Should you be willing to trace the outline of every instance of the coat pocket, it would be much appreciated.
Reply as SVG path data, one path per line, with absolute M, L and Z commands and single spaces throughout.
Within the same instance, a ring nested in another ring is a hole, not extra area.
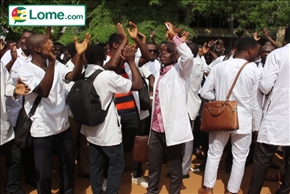
M 173 142 L 181 143 L 188 142 L 190 138 L 191 140 L 192 138 L 192 132 L 190 127 L 189 118 L 181 118 L 183 119 L 178 119 L 171 122 L 171 138 Z

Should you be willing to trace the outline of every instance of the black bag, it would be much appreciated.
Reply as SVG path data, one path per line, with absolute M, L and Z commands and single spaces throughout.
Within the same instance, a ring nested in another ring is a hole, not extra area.
M 106 110 L 102 109 L 99 95 L 97 93 L 93 84 L 94 80 L 103 70 L 96 70 L 93 74 L 88 77 L 85 77 L 85 73 L 83 73 L 81 78 L 75 82 L 68 95 L 68 104 L 75 120 L 76 122 L 90 126 L 95 126 L 103 122 L 104 122 L 106 116 L 111 103 L 111 102 Z
M 30 129 L 32 124 L 30 117 L 33 116 L 36 110 L 39 103 L 40 103 L 41 97 L 39 96 L 37 96 L 31 109 L 28 115 L 26 113 L 23 106 L 18 116 L 15 132 L 15 141 L 16 145 L 22 149 L 25 149 L 30 147 L 31 145 L 32 147 L 32 138 L 30 133 Z
M 149 110 L 150 108 L 150 99 L 149 95 L 148 86 L 145 79 L 142 77 L 141 77 L 143 85 L 143 87 L 141 91 L 139 91 L 140 108 L 140 109 L 144 111 L 146 110 Z

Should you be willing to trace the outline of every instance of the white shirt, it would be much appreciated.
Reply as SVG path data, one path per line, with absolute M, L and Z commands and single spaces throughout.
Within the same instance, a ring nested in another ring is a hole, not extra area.
M 289 69 L 290 62 L 289 58 L 290 50 L 290 43 L 285 46 L 281 48 L 273 50 L 267 57 L 266 61 L 262 75 L 259 85 L 260 90 L 265 94 L 270 93 L 265 105 L 263 112 L 263 117 L 261 125 L 258 136 L 258 142 L 273 145 L 290 146 L 290 67 Z
M 122 141 L 122 134 L 121 130 L 120 117 L 118 114 L 114 101 L 112 101 L 108 110 L 108 112 L 104 122 L 96 126 L 92 126 L 82 125 L 81 131 L 87 138 L 88 142 L 100 146 L 108 146 L 119 145 Z M 100 98 L 102 109 L 106 110 L 115 92 L 116 93 L 128 93 L 132 86 L 132 82 L 128 79 L 126 79 L 112 71 L 108 70 L 105 70 L 99 74 L 95 79 L 93 83 L 96 90 Z M 97 65 L 88 65 L 84 75 L 89 76 L 93 73 L 98 69 L 104 69 Z
M 103 66 L 109 61 L 111 57 L 108 55 L 106 55 L 106 58 L 103 63 Z
M 71 82 L 65 83 L 66 93 L 67 95 L 68 93 L 71 89 L 75 82 L 73 81 L 69 81 Z M 72 71 L 75 65 L 73 63 L 71 59 L 66 63 L 66 66 Z
M 140 102 L 139 95 L 138 91 L 132 91 L 133 96 L 137 107 L 138 113 L 140 116 L 140 110 L 141 112 L 140 106 Z M 132 80 L 132 74 L 131 69 L 128 63 L 124 63 L 126 73 L 128 74 L 130 80 Z M 138 65 L 140 57 L 135 57 L 135 62 L 137 69 L 138 67 Z
M 200 89 L 201 83 L 203 76 L 203 63 L 198 54 L 194 59 L 194 66 L 192 70 L 191 77 L 191 82 L 189 87 L 188 100 L 187 104 L 188 108 L 188 113 L 191 121 L 192 120 L 193 121 L 198 116 L 199 108 L 200 110 L 201 101 L 200 97 L 198 95 Z
M 203 65 L 203 70 L 205 73 L 209 71 L 207 71 L 208 67 L 208 64 L 207 64 L 204 56 L 199 57 L 201 58 Z M 201 56 L 199 54 L 196 55 Z
M 63 64 L 56 60 L 53 82 L 48 98 L 42 98 L 34 114 L 31 118 L 33 122 L 31 128 L 31 137 L 45 137 L 58 134 L 68 129 L 69 128 L 68 115 L 68 106 L 66 105 L 66 101 L 65 78 L 66 74 L 70 72 L 71 70 Z M 32 91 L 39 85 L 45 75 L 45 71 L 41 68 L 34 64 L 30 62 L 25 65 L 21 66 L 19 70 L 19 75 L 22 81 L 30 87 L 31 92 L 25 96 L 25 103 L 24 105 L 26 113 L 30 111 L 37 96 L 38 95 Z
M 223 54 L 222 56 L 220 56 L 213 60 L 207 67 L 206 72 L 210 72 L 213 67 L 217 64 L 221 62 L 222 62 L 225 57 Z
M 0 146 L 14 139 L 14 131 L 12 126 L 10 122 L 9 115 L 6 108 L 5 97 L 13 97 L 15 87 L 9 73 L 4 65 L 2 61 L 1 62 L 1 76 L 0 74 L 1 78 L 1 127 L 0 132 L 1 130 L 0 138 L 1 136 Z
M 18 57 L 10 70 L 11 77 L 13 81 L 14 84 L 18 83 L 17 82 L 19 68 L 27 63 L 31 61 L 31 55 L 27 57 L 24 53 L 21 48 L 20 48 L 16 50 L 17 52 Z M 22 107 L 23 102 L 21 97 L 18 101 L 16 101 L 10 98 L 7 98 L 6 100 L 7 110 L 8 110 L 11 122 L 11 123 L 15 128 L 18 116 L 18 115 Z M 12 58 L 11 56 L 11 52 L 9 49 L 2 57 L 1 59 L 3 62 L 5 66 L 9 63 Z
M 150 61 L 144 64 L 144 66 L 147 66 L 152 73 L 154 77 L 158 76 L 156 75 L 159 74 L 161 66 L 161 62 L 160 64 L 159 60 L 155 59 L 154 61 Z
M 237 81 L 229 100 L 236 100 L 238 103 L 237 109 L 238 109 L 239 126 L 238 130 L 231 132 L 238 134 L 249 134 L 252 130 L 256 132 L 259 128 L 261 120 L 262 112 L 261 108 L 258 102 L 257 93 L 261 91 L 258 90 L 258 85 L 260 77 L 260 74 L 255 63 L 252 62 L 246 65 L 242 71 Z M 214 66 L 204 84 L 201 92 L 201 96 L 206 99 L 211 101 L 214 100 L 226 100 L 226 96 L 228 93 L 237 73 L 242 66 L 247 60 L 236 58 L 234 59 L 230 59 L 220 63 Z
M 260 72 L 262 73 L 263 71 L 263 65 L 261 61 L 257 64 L 259 65 L 257 66 Z

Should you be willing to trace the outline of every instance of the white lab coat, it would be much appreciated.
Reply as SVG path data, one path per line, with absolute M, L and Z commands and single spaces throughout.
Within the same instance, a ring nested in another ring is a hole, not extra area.
M 290 69 L 289 67 L 290 63 L 289 59 L 290 51 L 290 43 L 285 46 L 281 48 L 275 50 L 270 53 L 267 58 L 262 75 L 260 82 L 259 87 L 262 92 L 266 94 L 270 93 L 265 105 L 263 112 L 263 117 L 258 137 L 258 142 L 273 145 L 286 146 L 290 146 Z
M 18 49 L 17 50 L 16 49 L 18 58 L 16 60 L 10 70 L 10 75 L 14 84 L 16 84 L 19 76 L 18 73 L 20 67 L 31 61 L 32 58 L 31 55 L 27 56 L 24 53 L 21 48 Z M 18 101 L 16 101 L 10 98 L 7 98 L 6 100 L 6 104 L 8 112 L 12 126 L 15 127 L 17 122 L 18 116 L 19 113 L 23 106 L 23 102 L 21 97 Z M 6 66 L 12 58 L 10 50 L 9 50 L 2 56 L 1 60 L 4 64 Z
M 5 100 L 5 96 L 8 97 L 13 97 L 15 87 L 13 84 L 13 82 L 9 73 L 4 65 L 2 61 L 1 62 L 0 66 L 1 70 L 1 128 L 1 132 L 0 136 L 1 136 L 0 146 L 14 139 L 14 131 L 10 121 L 9 115 L 7 110 Z
M 258 89 L 258 85 L 260 77 L 260 73 L 255 63 L 249 63 L 243 70 L 240 75 L 237 81 L 229 100 L 236 100 L 238 103 L 237 109 L 238 109 L 239 126 L 238 130 L 231 132 L 238 134 L 248 134 L 252 131 L 258 131 L 260 125 L 262 114 L 261 104 L 258 102 L 257 95 L 259 91 Z M 234 80 L 237 73 L 242 66 L 247 60 L 236 58 L 235 59 L 231 59 L 221 62 L 214 66 L 209 75 L 203 86 L 201 93 L 202 97 L 208 100 L 226 100 L 226 96 Z
M 192 130 L 190 124 L 188 117 L 187 106 L 188 91 L 190 83 L 190 77 L 193 66 L 193 60 L 194 58 L 191 51 L 186 43 L 182 43 L 182 44 L 176 47 L 180 55 L 180 61 L 171 68 L 164 76 L 160 81 L 158 86 L 162 118 L 165 132 L 166 144 L 167 146 L 171 146 L 187 142 L 193 140 Z M 154 85 L 153 100 L 153 104 L 155 104 L 155 97 L 156 87 L 157 81 L 155 81 Z M 151 119 L 151 127 L 152 125 L 153 117 L 152 113 Z M 159 73 L 155 79 L 158 80 L 160 75 Z M 154 105 L 151 112 L 154 113 Z
M 194 67 L 192 70 L 191 77 L 191 81 L 189 89 L 188 100 L 188 104 L 187 102 L 188 108 L 188 113 L 191 121 L 192 120 L 193 121 L 198 116 L 199 108 L 200 110 L 201 101 L 200 96 L 199 98 L 198 93 L 200 89 L 201 83 L 203 76 L 203 63 L 199 55 L 196 55 L 198 56 L 194 58 Z

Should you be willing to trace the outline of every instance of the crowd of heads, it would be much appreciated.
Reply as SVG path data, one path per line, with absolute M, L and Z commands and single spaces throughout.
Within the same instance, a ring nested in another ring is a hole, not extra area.
M 248 54 L 250 55 L 249 60 L 254 62 L 256 58 L 260 58 L 264 64 L 266 56 L 276 47 L 267 40 L 262 44 L 251 37 L 243 37 L 235 40 L 232 47 L 226 47 L 223 40 L 219 39 L 213 40 L 208 41 L 203 44 L 197 44 L 187 39 L 186 41 L 195 57 L 198 53 L 203 55 L 207 64 L 209 64 L 215 59 L 214 55 L 218 56 L 226 56 L 227 58 L 232 55 L 236 52 L 242 52 L 249 51 Z M 174 45 L 169 42 L 165 41 L 160 43 L 159 45 L 155 42 L 146 41 L 146 45 L 149 51 L 154 58 L 159 58 L 164 64 L 168 63 L 165 58 L 166 55 L 170 55 L 172 62 L 177 60 L 171 52 L 175 52 Z M 1 47 L 1 56 L 8 50 L 12 50 L 13 47 L 21 48 L 24 53 L 28 55 L 34 51 L 28 49 L 26 42 L 29 37 L 34 34 L 34 31 L 24 30 L 21 35 L 19 41 L 11 40 L 5 40 L 5 36 L 1 36 L 1 45 L 5 45 Z M 58 61 L 65 63 L 75 56 L 76 52 L 74 42 L 65 45 L 60 42 L 54 41 L 53 43 L 52 52 L 55 56 Z M 103 48 L 106 55 L 110 56 L 110 51 L 118 48 L 118 46 L 121 42 L 121 38 L 119 37 L 117 33 L 112 33 L 108 38 L 108 42 L 98 44 Z M 290 31 L 288 27 L 285 31 L 285 37 L 284 41 L 289 42 Z M 177 28 L 177 34 L 182 35 L 182 29 Z M 203 48 L 207 48 L 204 51 Z

